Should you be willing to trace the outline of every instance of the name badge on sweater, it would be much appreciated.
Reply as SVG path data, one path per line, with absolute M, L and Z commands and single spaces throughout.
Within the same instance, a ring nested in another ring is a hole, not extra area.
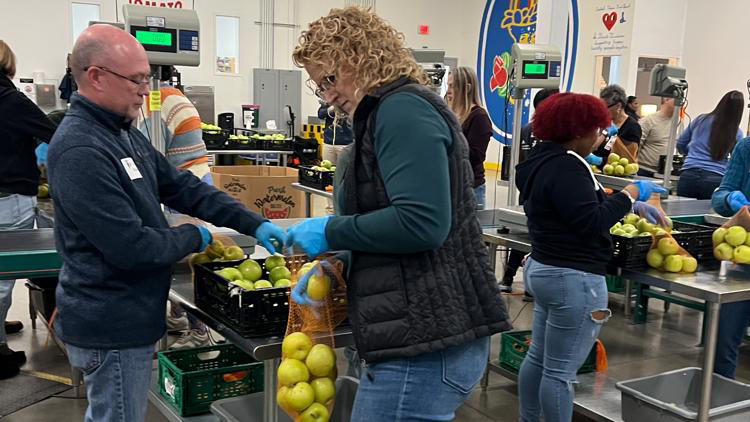
M 138 168 L 132 158 L 128 157 L 127 158 L 121 159 L 121 161 L 125 170 L 129 176 L 131 180 L 141 179 L 142 176 Z

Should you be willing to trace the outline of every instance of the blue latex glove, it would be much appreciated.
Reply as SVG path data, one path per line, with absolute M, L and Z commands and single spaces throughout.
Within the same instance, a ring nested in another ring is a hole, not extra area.
M 655 207 L 645 202 L 637 201 L 633 204 L 632 211 L 635 213 L 644 218 L 652 224 L 656 224 L 662 227 L 668 227 L 668 223 L 665 216 L 662 211 Z
M 41 143 L 36 147 L 35 151 L 37 163 L 38 166 L 42 166 L 42 165 L 46 166 L 47 160 L 48 144 L 46 143 Z
M 259 243 L 271 254 L 278 252 L 281 252 L 281 247 L 287 242 L 287 234 L 278 226 L 269 222 L 264 222 L 257 228 L 254 236 Z M 279 246 L 278 250 L 273 244 L 273 240 L 277 241 Z
M 310 277 L 316 274 L 321 274 L 323 268 L 330 268 L 330 264 L 326 261 L 321 261 L 313 267 L 298 280 L 292 289 L 291 296 L 295 303 L 308 306 L 318 307 L 324 304 L 324 301 L 315 301 L 309 298 L 307 294 L 307 287 Z
M 750 206 L 750 203 L 744 194 L 740 191 L 734 191 L 727 196 L 726 201 L 732 211 L 736 213 L 744 206 Z
M 292 227 L 288 231 L 288 236 L 286 246 L 291 247 L 297 247 L 311 258 L 316 257 L 330 250 L 325 233 L 325 228 L 330 217 L 316 218 L 308 219 Z
M 199 248 L 199 252 L 203 252 L 212 241 L 212 236 L 209 230 L 203 227 L 197 226 L 196 226 L 198 229 L 200 233 L 201 237 L 201 244 Z
M 637 180 L 631 184 L 636 187 L 639 193 L 637 198 L 633 198 L 639 201 L 645 201 L 649 199 L 653 193 L 666 193 L 667 191 L 665 188 L 652 182 L 643 180 Z
M 589 154 L 589 155 L 585 157 L 585 161 L 590 164 L 598 166 L 602 164 L 603 162 L 603 158 L 592 154 Z
M 616 126 L 613 121 L 610 125 L 606 130 L 607 132 L 607 136 L 610 137 L 617 135 L 619 130 L 617 126 Z

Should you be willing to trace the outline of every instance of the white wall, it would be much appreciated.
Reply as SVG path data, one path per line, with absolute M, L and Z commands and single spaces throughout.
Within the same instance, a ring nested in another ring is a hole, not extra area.
M 750 3 L 746 0 L 723 0 L 719 3 L 696 0 L 688 0 L 688 5 L 684 43 L 683 63 L 687 70 L 686 78 L 689 84 L 689 102 L 688 113 L 694 117 L 700 114 L 710 112 L 725 93 L 731 90 L 739 90 L 748 100 L 746 83 L 750 75 L 750 56 L 747 49 L 747 43 L 750 36 L 746 18 L 750 15 Z M 745 132 L 747 127 L 747 123 L 744 118 L 740 128 Z M 747 118 L 747 108 L 745 108 L 745 118 Z

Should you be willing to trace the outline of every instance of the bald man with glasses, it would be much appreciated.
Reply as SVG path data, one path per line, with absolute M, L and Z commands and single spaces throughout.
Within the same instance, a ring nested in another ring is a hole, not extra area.
M 65 345 L 71 365 L 83 370 L 89 404 L 85 421 L 143 421 L 146 413 L 146 396 L 150 382 L 154 345 L 165 333 L 165 310 L 173 265 L 190 253 L 203 251 L 213 238 L 207 229 L 190 224 L 170 228 L 160 205 L 254 237 L 271 252 L 273 239 L 283 244 L 286 236 L 283 230 L 249 210 L 236 200 L 205 183 L 187 171 L 179 170 L 166 159 L 132 123 L 140 114 L 144 98 L 148 93 L 149 64 L 144 48 L 129 34 L 110 25 L 95 25 L 84 30 L 76 42 L 71 57 L 71 67 L 80 91 L 71 97 L 71 106 L 53 138 L 48 155 L 48 168 L 55 207 L 55 234 L 58 251 L 63 261 L 56 293 L 58 313 L 54 328 Z

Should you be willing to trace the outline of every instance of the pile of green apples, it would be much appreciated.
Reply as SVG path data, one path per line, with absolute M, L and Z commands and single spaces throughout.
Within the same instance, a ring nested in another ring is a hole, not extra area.
M 631 176 L 637 174 L 639 167 L 637 163 L 630 163 L 627 158 L 621 158 L 617 153 L 611 153 L 607 159 L 607 164 L 603 166 L 601 170 L 605 175 L 626 176 Z
M 312 166 L 310 167 L 311 169 L 323 172 L 335 172 L 336 168 L 337 167 L 333 166 L 332 162 L 328 160 L 322 160 L 319 165 Z
M 284 134 L 280 134 L 262 135 L 256 133 L 252 135 L 249 137 L 255 139 L 260 140 L 285 140 L 286 136 Z
M 718 261 L 732 261 L 739 264 L 750 264 L 750 237 L 745 229 L 741 226 L 733 226 L 727 228 L 721 227 L 715 230 L 712 235 L 712 239 L 714 247 L 714 255 Z
M 285 337 L 282 343 L 282 360 L 278 369 L 278 383 L 280 387 L 277 393 L 277 405 L 291 415 L 300 415 L 294 419 L 303 422 L 326 422 L 330 419 L 329 409 L 332 405 L 336 393 L 335 380 L 337 376 L 336 357 L 333 350 L 328 345 L 320 343 L 314 345 L 309 336 L 301 332 L 294 332 Z
M 229 139 L 237 142 L 243 144 L 247 144 L 249 141 L 250 137 L 249 137 L 245 135 L 231 135 L 230 134 Z
M 205 133 L 218 134 L 221 130 L 222 129 L 218 126 L 201 122 L 200 126 L 202 131 L 207 132 Z
M 282 256 L 274 255 L 266 258 L 264 262 L 264 266 L 268 274 L 269 280 L 261 279 L 263 275 L 263 270 L 258 262 L 252 259 L 245 260 L 236 267 L 229 267 L 214 271 L 216 274 L 227 280 L 232 284 L 243 290 L 250 290 L 272 288 L 291 287 L 291 272 L 286 266 L 285 260 Z
M 680 232 L 672 230 L 673 224 L 672 220 L 668 216 L 666 219 L 669 227 L 663 227 L 650 223 L 647 219 L 639 217 L 637 214 L 629 213 L 624 218 L 622 222 L 619 222 L 610 228 L 610 234 L 623 237 L 630 238 L 642 236 L 651 236 L 652 234 L 658 236 L 668 233 L 678 233 Z
M 191 256 L 190 263 L 192 265 L 203 264 L 209 262 L 232 261 L 239 260 L 245 258 L 245 254 L 241 248 L 237 246 L 231 246 L 225 247 L 220 240 L 214 239 L 203 252 L 194 254 Z
M 681 255 L 678 253 L 680 249 L 679 245 L 672 237 L 666 236 L 658 240 L 656 248 L 649 250 L 646 259 L 650 267 L 664 271 L 676 273 L 682 272 L 689 273 L 695 272 L 698 264 L 696 259 L 688 255 Z

